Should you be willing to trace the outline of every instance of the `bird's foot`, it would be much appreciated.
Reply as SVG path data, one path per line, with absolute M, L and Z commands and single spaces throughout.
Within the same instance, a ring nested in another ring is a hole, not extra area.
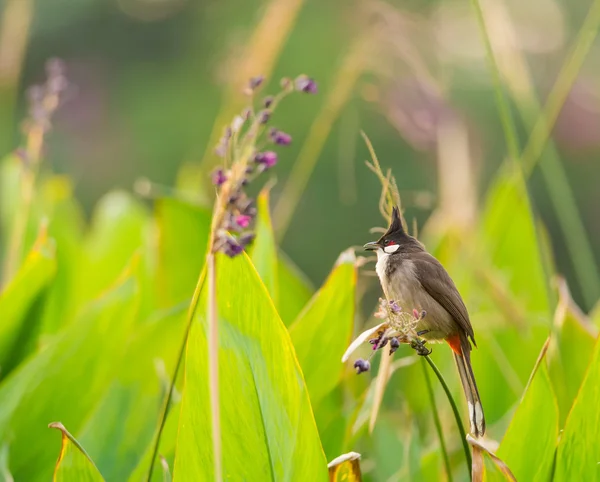
M 432 353 L 432 350 L 428 349 L 425 345 L 426 341 L 424 340 L 416 339 L 412 341 L 411 340 L 410 346 L 416 351 L 419 356 L 427 356 Z

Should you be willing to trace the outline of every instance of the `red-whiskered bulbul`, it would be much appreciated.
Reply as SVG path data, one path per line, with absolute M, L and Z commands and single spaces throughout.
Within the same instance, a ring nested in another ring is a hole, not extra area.
M 485 431 L 485 419 L 470 360 L 471 342 L 476 346 L 474 334 L 465 305 L 452 279 L 438 260 L 428 253 L 419 241 L 405 232 L 398 207 L 393 207 L 392 220 L 388 230 L 378 241 L 368 243 L 363 247 L 368 250 L 376 250 L 378 260 L 375 268 L 387 299 L 396 301 L 403 309 L 425 311 L 426 315 L 418 323 L 416 329 L 418 334 L 428 341 L 446 341 L 452 349 L 468 404 L 471 434 L 481 437 Z

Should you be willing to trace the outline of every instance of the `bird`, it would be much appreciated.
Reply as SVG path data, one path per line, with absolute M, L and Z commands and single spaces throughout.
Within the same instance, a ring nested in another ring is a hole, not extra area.
M 425 311 L 426 315 L 419 320 L 416 328 L 417 334 L 427 341 L 434 342 L 447 342 L 452 349 L 468 405 L 471 433 L 477 437 L 483 436 L 486 428 L 485 418 L 471 363 L 471 343 L 476 347 L 474 333 L 464 301 L 450 276 L 440 262 L 433 256 L 427 252 L 423 244 L 404 230 L 399 207 L 393 206 L 390 227 L 378 240 L 364 245 L 365 250 L 377 251 L 376 271 L 386 298 L 406 308 L 415 309 L 419 312 Z

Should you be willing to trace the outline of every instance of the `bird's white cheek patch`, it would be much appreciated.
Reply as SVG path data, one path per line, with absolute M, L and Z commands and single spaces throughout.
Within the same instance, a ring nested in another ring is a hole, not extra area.
M 391 254 L 395 252 L 399 249 L 399 245 L 395 244 L 396 245 L 392 245 L 384 247 L 384 251 L 389 254 Z

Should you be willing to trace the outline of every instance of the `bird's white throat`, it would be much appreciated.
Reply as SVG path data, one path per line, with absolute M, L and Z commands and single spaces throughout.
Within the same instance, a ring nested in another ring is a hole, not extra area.
M 383 285 L 385 278 L 385 274 L 387 266 L 388 258 L 389 260 L 390 255 L 386 253 L 383 249 L 379 248 L 377 251 L 377 256 L 378 260 L 376 264 L 376 272 Z

